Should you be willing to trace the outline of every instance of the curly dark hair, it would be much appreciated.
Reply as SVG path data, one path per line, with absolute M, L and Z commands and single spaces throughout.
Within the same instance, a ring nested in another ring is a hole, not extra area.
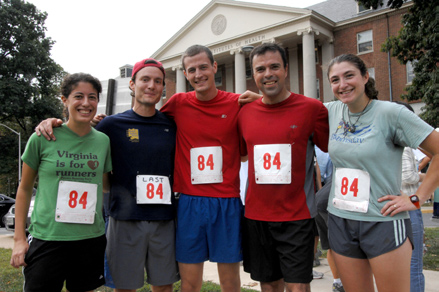
M 68 97 L 73 90 L 73 89 L 79 82 L 83 82 L 90 83 L 93 87 L 98 93 L 98 100 L 99 100 L 101 92 L 102 92 L 102 86 L 99 80 L 91 75 L 86 73 L 75 73 L 73 74 L 69 74 L 65 76 L 61 85 L 61 93 L 64 97 L 68 98 Z
M 98 93 L 98 100 L 99 102 L 101 91 L 102 93 L 102 86 L 99 80 L 91 75 L 86 73 L 76 73 L 72 74 L 67 74 L 64 78 L 61 85 L 61 94 L 66 98 L 67 98 L 79 82 L 83 82 L 90 83 L 93 87 Z M 66 121 L 69 117 L 68 115 L 68 111 L 65 107 L 64 110 L 64 114 L 66 118 Z
M 362 59 L 355 55 L 351 54 L 342 54 L 332 59 L 328 67 L 327 76 L 329 80 L 329 73 L 331 69 L 334 64 L 338 64 L 343 62 L 347 62 L 355 66 L 360 72 L 363 77 L 367 74 L 367 68 L 365 64 Z M 378 90 L 376 90 L 375 85 L 375 79 L 369 76 L 369 80 L 368 81 L 365 85 L 365 92 L 366 96 L 370 99 L 378 99 Z

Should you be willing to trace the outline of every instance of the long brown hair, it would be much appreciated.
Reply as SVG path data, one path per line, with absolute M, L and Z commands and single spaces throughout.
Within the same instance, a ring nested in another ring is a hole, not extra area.
M 342 54 L 332 59 L 328 67 L 327 76 L 329 80 L 329 73 L 331 69 L 334 64 L 338 64 L 344 62 L 348 62 L 353 65 L 360 71 L 362 76 L 364 77 L 367 73 L 367 68 L 365 64 L 362 59 L 355 55 L 351 54 Z M 365 85 L 365 92 L 366 96 L 370 99 L 378 99 L 378 90 L 376 90 L 375 85 L 375 79 L 369 76 L 368 82 Z

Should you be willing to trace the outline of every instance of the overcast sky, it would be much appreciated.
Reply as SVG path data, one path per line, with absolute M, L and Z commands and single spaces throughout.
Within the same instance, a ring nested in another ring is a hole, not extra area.
M 52 38 L 56 42 L 51 51 L 53 59 L 69 73 L 84 72 L 92 74 L 102 80 L 118 77 L 120 67 L 128 63 L 132 65 L 137 61 L 149 57 L 208 4 L 211 0 L 121 0 L 117 1 L 91 0 L 27 0 L 40 10 L 48 13 L 45 25 L 47 29 L 47 36 Z M 323 0 L 246 0 L 243 2 L 251 2 L 302 8 L 325 1 Z

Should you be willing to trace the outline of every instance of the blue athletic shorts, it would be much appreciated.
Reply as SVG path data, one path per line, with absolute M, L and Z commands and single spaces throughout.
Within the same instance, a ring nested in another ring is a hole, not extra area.
M 241 232 L 241 219 L 243 215 L 243 206 L 240 198 L 222 198 L 193 196 L 181 194 L 178 205 L 176 245 L 176 258 L 178 262 L 185 263 L 200 263 L 209 260 L 212 262 L 225 263 L 234 263 L 242 261 Z

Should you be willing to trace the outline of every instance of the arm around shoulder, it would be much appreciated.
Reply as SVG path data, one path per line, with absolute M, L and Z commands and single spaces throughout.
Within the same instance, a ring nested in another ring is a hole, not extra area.
M 53 118 L 49 118 L 47 119 L 42 121 L 35 129 L 36 134 L 39 136 L 43 135 L 48 141 L 52 140 L 56 140 L 56 138 L 53 133 L 53 128 L 61 126 L 63 122 L 61 119 Z

